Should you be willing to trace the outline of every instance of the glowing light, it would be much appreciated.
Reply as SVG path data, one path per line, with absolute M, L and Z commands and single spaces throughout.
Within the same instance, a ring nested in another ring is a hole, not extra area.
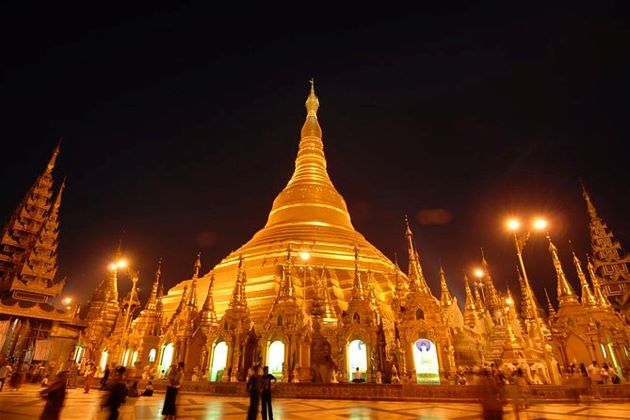
M 512 306 L 514 303 L 514 301 L 512 297 L 507 297 L 505 300 L 507 304 L 507 305 Z
M 68 305 L 72 302 L 72 298 L 71 297 L 67 297 L 65 298 L 64 298 L 62 302 L 63 302 L 64 305 Z
M 533 225 L 534 229 L 538 230 L 542 230 L 548 227 L 548 223 L 545 219 L 539 218 L 538 218 L 533 221 Z
M 116 263 L 116 266 L 119 268 L 123 268 L 127 267 L 128 264 L 126 260 L 122 259 Z
M 108 265 L 108 269 L 111 271 L 115 271 L 117 269 L 117 265 L 113 263 Z
M 481 269 L 478 268 L 474 270 L 474 275 L 478 278 L 480 278 L 484 277 L 485 272 Z
M 514 231 L 519 229 L 521 224 L 519 220 L 515 219 L 509 219 L 507 222 L 507 228 L 510 230 Z
M 305 262 L 309 260 L 310 258 L 310 253 L 305 251 L 301 252 L 299 254 L 300 259 Z

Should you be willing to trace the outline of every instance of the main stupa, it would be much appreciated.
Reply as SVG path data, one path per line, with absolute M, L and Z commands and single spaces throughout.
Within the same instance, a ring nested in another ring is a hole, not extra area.
M 239 261 L 242 257 L 246 281 L 245 291 L 251 318 L 255 325 L 260 325 L 267 317 L 280 287 L 282 266 L 286 262 L 289 246 L 295 259 L 294 264 L 297 271 L 294 275 L 296 296 L 304 302 L 303 309 L 308 312 L 314 279 L 325 269 L 331 302 L 339 313 L 346 309 L 351 295 L 355 265 L 355 247 L 358 248 L 360 269 L 372 272 L 375 296 L 382 303 L 384 315 L 389 318 L 391 314 L 390 303 L 396 268 L 394 264 L 353 227 L 345 200 L 334 186 L 328 174 L 321 129 L 317 114 L 319 103 L 312 80 L 310 93 L 306 101 L 306 119 L 301 130 L 301 136 L 293 175 L 286 186 L 275 199 L 266 224 L 246 243 L 232 252 L 204 276 L 197 279 L 197 302 L 202 302 L 206 295 L 211 277 L 214 276 L 213 296 L 217 314 L 220 318 L 228 306 L 237 277 Z M 170 314 L 177 307 L 184 289 L 192 283 L 190 279 L 181 282 L 171 289 L 164 298 L 164 310 Z M 305 262 L 298 255 L 309 256 Z

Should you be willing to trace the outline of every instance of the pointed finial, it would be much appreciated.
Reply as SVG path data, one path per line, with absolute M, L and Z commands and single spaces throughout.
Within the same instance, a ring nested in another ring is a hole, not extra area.
M 580 180 L 580 181 L 582 192 L 583 197 L 586 203 L 587 209 L 588 212 L 591 218 L 596 218 L 598 217 L 596 209 L 593 203 L 592 202 L 590 195 L 584 185 L 581 179 Z
M 66 182 L 66 178 L 65 176 L 59 188 L 53 205 L 53 210 L 58 211 L 61 205 L 61 201 L 62 195 L 65 189 Z
M 201 268 L 201 260 L 200 255 L 201 257 L 201 252 L 198 252 L 194 265 L 193 274 L 193 278 L 198 278 Z
M 411 230 L 410 227 L 409 222 L 408 215 L 405 214 L 404 219 L 406 227 L 405 234 L 407 236 L 411 236 L 413 235 Z
M 47 166 L 47 171 L 51 173 L 54 168 L 56 163 L 56 160 L 60 152 L 61 140 L 61 138 L 55 148 Z
M 548 305 L 548 313 L 549 317 L 554 317 L 556 316 L 556 312 L 555 309 L 552 304 L 546 288 L 544 288 L 544 291 Z
M 310 92 L 305 104 L 307 109 L 307 117 L 312 117 L 317 118 L 317 111 L 319 107 L 319 101 L 315 93 L 314 84 L 314 80 L 312 77 L 309 81 L 311 86 L 310 87 Z
M 557 248 L 552 241 L 548 233 L 546 236 L 549 242 L 549 250 L 552 256 L 552 260 L 557 276 L 557 293 L 560 305 L 578 303 L 577 297 L 572 287 L 568 281 L 562 267 L 561 261 L 560 261 Z
M 156 272 L 156 282 L 160 280 L 161 276 L 161 270 L 162 258 L 160 257 L 158 261 Z

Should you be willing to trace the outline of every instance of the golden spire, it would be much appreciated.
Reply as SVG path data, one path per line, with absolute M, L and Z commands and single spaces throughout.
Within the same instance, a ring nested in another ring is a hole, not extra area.
M 580 181 L 581 186 L 582 190 L 582 194 L 585 201 L 586 202 L 587 210 L 591 219 L 597 219 L 598 215 L 595 207 L 593 203 L 592 202 L 590 195 L 586 189 L 583 183 Z
M 145 305 L 145 309 L 156 310 L 157 308 L 158 290 L 159 290 L 161 275 L 161 267 L 162 259 L 160 258 L 158 262 L 158 265 L 156 270 L 155 277 L 152 287 L 150 295 Z
M 233 291 L 231 301 L 229 306 L 232 308 L 241 307 L 246 307 L 247 303 L 245 293 L 246 275 L 243 267 L 244 261 L 242 254 L 239 257 L 237 277 Z
M 197 277 L 193 277 L 191 285 L 191 290 L 187 303 L 188 306 L 196 311 L 197 309 Z
M 55 148 L 51 157 L 47 165 L 46 172 L 51 173 L 55 167 L 56 161 L 60 152 L 61 140 L 60 140 Z
M 294 287 L 292 279 L 292 266 L 291 249 L 291 245 L 289 242 L 287 249 L 287 258 L 284 266 L 283 267 L 282 274 L 283 274 L 281 286 L 278 295 L 278 299 L 295 299 Z M 306 285 L 303 286 L 306 287 Z
M 440 301 L 443 306 L 450 306 L 453 302 L 453 298 L 449 289 L 448 288 L 447 280 L 446 279 L 444 270 L 442 266 L 440 266 L 440 280 L 441 290 Z
M 527 288 L 527 286 L 525 282 L 519 267 L 518 268 L 518 264 L 516 268 L 517 269 L 519 284 L 521 291 L 521 309 L 522 315 L 524 319 L 534 319 L 536 312 L 532 306 L 531 302 L 530 297 L 531 290 Z
M 305 104 L 307 111 L 307 117 L 312 117 L 317 118 L 317 111 L 319 107 L 319 101 L 315 93 L 314 84 L 314 80 L 312 77 L 309 81 L 311 86 L 310 87 L 310 93 L 306 100 Z
M 201 253 L 200 251 L 197 255 L 194 265 L 193 274 L 192 278 L 198 278 L 200 273 L 201 267 L 201 261 L 200 257 Z
M 464 274 L 465 292 L 465 304 L 464 319 L 465 323 L 468 327 L 473 328 L 476 326 L 476 322 L 479 318 L 479 315 L 474 300 L 469 283 L 468 277 Z
M 549 242 L 549 250 L 552 256 L 554 266 L 557 276 L 557 293 L 560 306 L 568 304 L 577 304 L 578 302 L 577 297 L 572 287 L 568 281 L 563 270 L 558 254 L 558 251 L 556 247 L 553 243 L 549 235 L 546 236 Z
M 544 291 L 546 298 L 548 306 L 548 314 L 549 318 L 555 318 L 557 315 L 555 309 L 552 304 L 546 288 L 544 288 Z
M 424 277 L 419 259 L 419 255 L 416 250 L 413 241 L 413 234 L 410 228 L 408 217 L 405 214 L 405 225 L 406 223 L 405 235 L 407 242 L 408 254 L 409 258 L 408 275 L 410 283 L 410 289 L 413 291 L 418 291 L 430 294 L 430 290 Z
M 481 248 L 482 265 L 484 273 L 484 279 L 486 286 L 487 291 L 486 296 L 488 307 L 493 310 L 498 310 L 502 309 L 502 305 L 500 297 L 491 277 L 489 269 L 489 265 L 485 258 L 485 254 L 483 248 Z
M 315 94 L 314 85 L 312 82 L 310 92 L 306 101 L 307 115 L 301 131 L 301 138 L 297 155 L 294 172 L 286 187 L 275 199 L 265 228 L 257 236 L 273 235 L 272 230 L 281 226 L 287 229 L 293 228 L 297 225 L 317 222 L 318 226 L 327 225 L 336 228 L 354 231 L 345 201 L 336 190 L 331 181 L 327 172 L 327 166 L 322 139 L 322 132 L 317 116 L 319 101 Z
M 587 256 L 587 267 L 593 288 L 595 298 L 599 307 L 607 309 L 611 308 L 612 306 L 607 298 L 603 292 L 590 257 L 591 256 Z
M 201 325 L 206 327 L 214 325 L 217 323 L 217 318 L 214 306 L 213 295 L 212 293 L 215 281 L 214 272 L 211 275 L 211 276 L 207 293 L 201 312 Z
M 363 300 L 366 298 L 365 291 L 361 277 L 361 274 L 359 270 L 359 250 L 357 245 L 355 243 L 354 250 L 354 257 L 355 265 L 354 276 L 354 280 L 352 294 L 353 299 L 359 299 Z
M 586 306 L 597 306 L 597 302 L 589 287 L 586 277 L 582 269 L 580 260 L 579 260 L 574 251 L 572 251 L 574 265 L 575 265 L 578 277 L 580 281 L 581 287 L 581 303 Z

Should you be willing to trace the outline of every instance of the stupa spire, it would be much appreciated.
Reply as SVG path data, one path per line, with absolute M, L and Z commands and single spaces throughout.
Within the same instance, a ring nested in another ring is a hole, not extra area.
M 162 259 L 160 258 L 158 262 L 157 268 L 155 274 L 155 278 L 152 287 L 150 295 L 145 305 L 145 309 L 156 310 L 157 308 L 158 291 L 160 286 L 161 272 L 161 267 Z
M 557 276 L 557 293 L 560 306 L 578 303 L 577 297 L 572 287 L 568 281 L 563 270 L 558 254 L 557 247 L 553 243 L 549 235 L 546 236 L 549 242 L 549 249 Z
M 211 275 L 208 289 L 207 293 L 206 298 L 202 307 L 200 318 L 200 325 L 204 327 L 208 327 L 217 324 L 217 317 L 214 306 L 213 295 L 213 289 L 215 280 L 214 271 Z
M 246 307 L 247 305 L 245 293 L 246 275 L 243 267 L 244 261 L 242 254 L 239 257 L 237 277 L 233 291 L 229 307 L 233 308 L 242 307 Z
M 498 310 L 502 309 L 502 305 L 500 297 L 498 292 L 493 282 L 492 278 L 490 274 L 489 265 L 485 257 L 485 254 L 483 248 L 481 248 L 481 258 L 482 266 L 484 274 L 484 280 L 486 287 L 487 293 L 486 291 L 487 306 L 492 310 Z
M 287 248 L 287 258 L 283 267 L 283 274 L 282 281 L 278 295 L 278 299 L 295 299 L 294 286 L 292 276 L 293 262 L 291 256 L 291 247 L 290 242 Z
M 592 294 L 585 275 L 582 269 L 581 263 L 574 251 L 572 251 L 573 259 L 577 274 L 580 281 L 581 287 L 581 296 L 580 300 L 582 305 L 589 306 L 597 306 L 597 302 L 593 294 Z
M 450 306 L 453 302 L 453 298 L 451 293 L 448 287 L 447 281 L 444 270 L 442 266 L 440 266 L 440 282 L 441 290 L 440 301 L 443 306 Z
M 589 224 L 593 262 L 594 268 L 596 273 L 602 281 L 602 286 L 608 290 L 608 295 L 612 295 L 614 290 L 614 295 L 622 295 L 625 291 L 627 294 L 630 281 L 630 273 L 628 269 L 628 264 L 630 264 L 630 255 L 620 255 L 621 249 L 621 244 L 615 240 L 613 233 L 599 216 L 589 194 L 582 183 L 582 191 L 586 204 L 590 219 Z
M 599 307 L 607 309 L 612 307 L 611 303 L 604 294 L 603 292 L 590 257 L 587 257 L 587 267 L 593 288 L 595 298 Z
M 19 276 L 28 257 L 32 253 L 38 237 L 42 231 L 46 222 L 50 222 L 51 211 L 56 211 L 52 208 L 53 184 L 52 174 L 59 151 L 59 144 L 54 150 L 51 158 L 43 173 L 38 176 L 22 201 L 15 210 L 8 223 L 3 227 L 0 237 L 0 260 L 5 261 L 0 266 L 0 290 L 13 290 L 14 285 L 19 287 L 19 283 L 14 283 L 15 276 Z M 48 297 L 53 295 L 44 292 Z M 59 202 L 62 195 L 58 194 Z
M 408 275 L 410 283 L 410 291 L 418 291 L 430 294 L 430 290 L 425 279 L 419 259 L 419 255 L 415 247 L 413 240 L 413 233 L 410 227 L 408 218 L 405 214 L 405 235 L 407 242 L 409 266 L 408 267 Z
M 479 315 L 477 309 L 469 283 L 468 277 L 464 274 L 465 292 L 465 302 L 464 321 L 467 326 L 474 329 L 479 319 Z
M 544 288 L 544 291 L 548 306 L 548 314 L 549 318 L 555 318 L 557 315 L 555 309 L 552 304 L 546 288 Z
M 198 278 L 200 273 L 201 267 L 201 260 L 200 255 L 201 257 L 201 253 L 200 251 L 197 255 L 193 268 L 193 274 L 192 278 Z

